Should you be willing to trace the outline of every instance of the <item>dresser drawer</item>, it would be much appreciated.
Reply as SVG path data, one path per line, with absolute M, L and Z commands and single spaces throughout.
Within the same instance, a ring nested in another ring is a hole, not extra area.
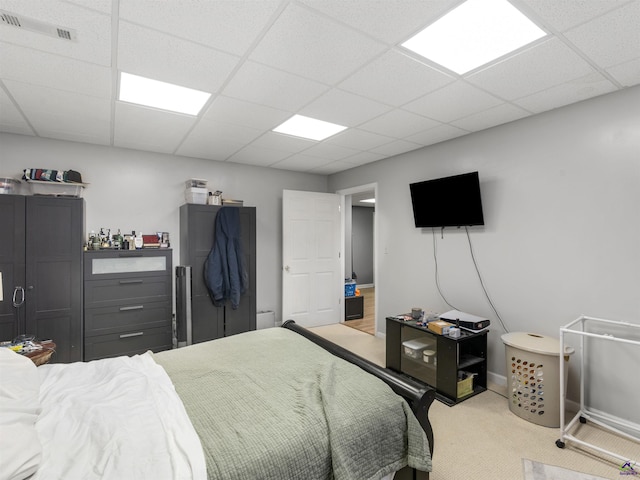
M 88 361 L 103 358 L 124 355 L 130 355 L 141 354 L 149 350 L 156 352 L 172 348 L 172 330 L 170 325 L 165 327 L 131 330 L 122 333 L 103 335 L 85 338 L 84 351 L 84 360 Z
M 171 277 L 164 275 L 163 276 L 120 279 L 99 280 L 89 281 L 85 282 L 85 290 L 84 294 L 85 308 L 89 308 L 116 305 L 128 305 L 136 303 L 144 303 L 156 301 L 165 301 L 171 299 Z
M 170 326 L 172 317 L 171 306 L 169 301 L 162 302 L 144 303 L 121 306 L 104 307 L 85 309 L 85 337 L 113 333 L 119 333 L 130 330 L 166 326 Z

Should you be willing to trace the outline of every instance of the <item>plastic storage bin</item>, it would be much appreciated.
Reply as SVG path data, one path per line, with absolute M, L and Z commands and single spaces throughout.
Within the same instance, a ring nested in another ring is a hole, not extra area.
M 187 203 L 192 204 L 198 204 L 205 205 L 207 202 L 208 193 L 207 188 L 195 187 L 190 187 L 185 190 L 185 196 Z
M 403 351 L 405 355 L 411 358 L 418 359 L 422 359 L 424 350 L 433 346 L 434 343 L 420 339 L 414 339 L 414 340 L 403 341 Z
M 502 335 L 502 339 L 506 349 L 507 385 L 507 396 L 511 412 L 526 420 L 543 426 L 556 428 L 560 426 L 560 360 L 561 356 L 559 339 L 542 335 L 523 332 L 515 332 Z M 570 355 L 575 352 L 572 348 L 566 347 L 562 357 L 564 362 L 568 362 Z
M 348 282 L 346 283 L 345 284 L 345 297 L 350 297 L 355 296 L 356 284 L 355 282 Z

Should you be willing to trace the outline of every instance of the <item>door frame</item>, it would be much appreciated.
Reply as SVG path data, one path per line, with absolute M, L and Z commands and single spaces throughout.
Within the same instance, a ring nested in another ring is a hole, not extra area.
M 337 190 L 335 193 L 340 194 L 341 216 L 341 237 L 344 245 L 346 233 L 346 196 L 373 190 L 376 204 L 375 210 L 377 214 L 378 191 L 378 182 Z M 374 287 L 376 283 L 378 266 L 378 228 L 377 215 L 374 215 L 373 252 L 374 259 L 373 264 L 373 269 Z M 379 330 L 378 307 L 379 303 L 378 298 L 378 289 L 375 288 L 374 300 L 375 302 L 374 307 L 375 331 L 374 335 L 377 336 Z M 341 255 L 341 267 L 343 273 L 345 270 L 345 259 L 346 255 Z M 345 321 L 343 310 L 341 317 L 341 324 Z

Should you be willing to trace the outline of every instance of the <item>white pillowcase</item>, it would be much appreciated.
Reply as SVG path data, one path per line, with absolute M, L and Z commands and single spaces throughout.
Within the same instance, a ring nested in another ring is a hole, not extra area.
M 38 468 L 42 454 L 42 448 L 35 428 L 35 424 L 41 409 L 39 398 L 40 381 L 36 366 L 31 360 L 4 347 L 0 347 L 0 450 L 2 458 L 2 468 L 0 468 L 0 480 L 22 480 L 33 474 Z

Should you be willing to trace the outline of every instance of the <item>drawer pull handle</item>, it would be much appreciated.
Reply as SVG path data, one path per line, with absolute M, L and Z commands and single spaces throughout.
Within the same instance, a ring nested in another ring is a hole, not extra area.
M 120 311 L 126 311 L 137 310 L 141 310 L 145 307 L 142 305 L 138 305 L 134 306 L 120 307 Z
M 141 257 L 144 255 L 141 253 L 121 253 L 117 256 L 126 258 L 137 257 Z
M 141 336 L 145 333 L 143 332 L 135 332 L 137 333 L 122 334 L 118 337 L 122 339 L 127 338 Z
M 120 279 L 119 284 L 125 285 L 123 284 L 139 284 L 143 283 L 143 280 L 141 279 L 138 279 L 134 280 L 121 280 Z

